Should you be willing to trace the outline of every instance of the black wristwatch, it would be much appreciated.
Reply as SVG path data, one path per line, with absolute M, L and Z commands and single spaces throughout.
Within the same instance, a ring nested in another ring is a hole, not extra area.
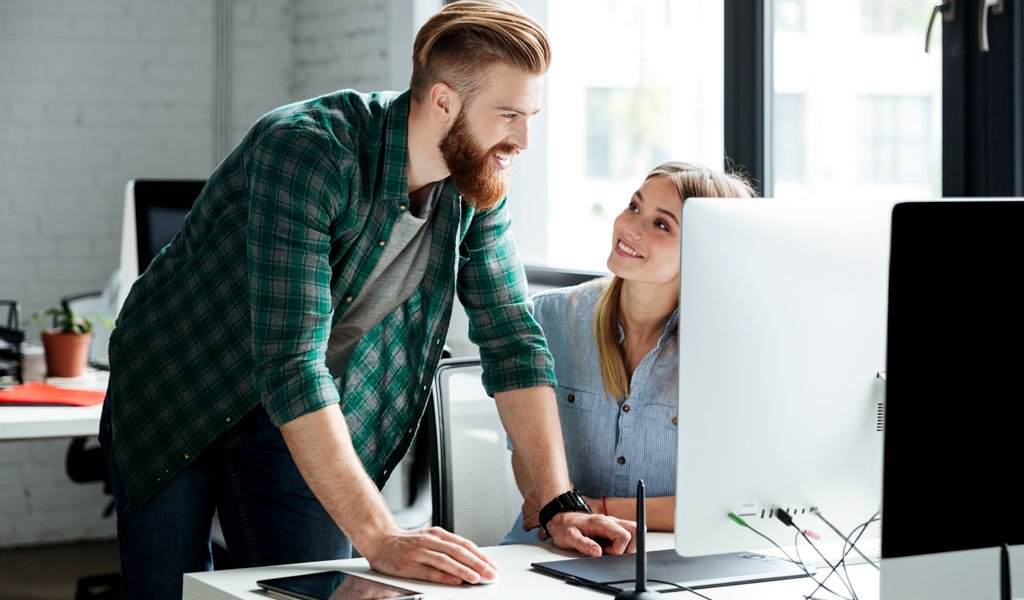
M 565 512 L 579 512 L 589 514 L 593 513 L 581 494 L 575 488 L 556 497 L 542 508 L 539 513 L 539 521 L 541 526 L 550 538 L 551 535 L 547 528 L 547 524 L 555 515 Z

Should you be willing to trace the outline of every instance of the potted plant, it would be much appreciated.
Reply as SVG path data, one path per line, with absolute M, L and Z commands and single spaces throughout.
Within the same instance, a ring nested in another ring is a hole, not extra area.
M 68 309 L 57 307 L 50 307 L 36 312 L 30 317 L 29 322 L 41 322 L 48 317 L 53 317 L 53 328 L 41 330 L 41 339 L 44 351 L 47 373 L 48 377 L 76 377 L 83 374 L 87 362 L 94 325 L 92 321 Z

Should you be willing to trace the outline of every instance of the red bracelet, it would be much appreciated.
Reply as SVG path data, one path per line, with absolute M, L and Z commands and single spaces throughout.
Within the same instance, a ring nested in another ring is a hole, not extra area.
M 607 517 L 608 513 L 607 502 L 607 497 L 603 495 L 602 499 L 604 511 L 604 513 Z

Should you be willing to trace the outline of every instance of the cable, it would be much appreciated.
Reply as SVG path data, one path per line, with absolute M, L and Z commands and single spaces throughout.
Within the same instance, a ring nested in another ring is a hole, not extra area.
M 845 536 L 835 527 L 823 517 L 822 518 L 835 532 L 843 538 L 844 543 L 840 561 L 837 562 L 837 566 L 841 564 L 847 581 L 852 583 L 847 568 L 847 563 L 846 559 L 851 549 L 856 549 L 856 543 L 866 530 L 868 525 L 878 520 L 878 511 L 868 520 L 853 528 L 850 534 Z M 813 597 L 813 594 L 817 592 L 817 587 L 808 597 Z M 826 581 L 834 571 L 835 567 L 825 579 Z M 858 550 L 862 557 L 865 556 Z M 855 539 L 850 540 L 851 536 Z M 799 550 L 797 546 L 798 556 Z M 856 532 L 856 537 L 853 536 Z M 795 540 L 798 537 L 794 536 Z M 865 557 L 866 560 L 871 561 Z
M 748 529 L 768 541 L 784 555 L 786 560 L 804 568 L 805 572 L 809 571 L 805 567 L 802 562 L 794 559 L 780 546 L 775 541 L 751 526 L 744 520 L 734 513 L 730 512 L 728 516 L 731 520 L 743 527 Z
M 846 548 L 848 543 L 851 550 L 856 548 L 856 543 L 866 530 L 868 526 L 878 518 L 878 510 L 876 513 L 867 521 L 855 527 L 851 532 L 844 540 L 843 551 L 841 561 L 846 578 L 849 582 L 850 579 L 847 568 L 846 556 L 847 556 L 850 550 Z M 860 530 L 852 541 L 850 539 L 859 527 Z
M 686 591 L 706 600 L 714 600 L 687 586 L 673 582 L 647 578 L 647 583 L 656 583 L 673 587 L 680 591 Z M 607 592 L 607 589 L 599 586 L 610 586 L 614 584 L 620 584 L 635 583 L 635 580 L 629 579 L 631 580 L 626 580 L 603 582 L 594 587 Z M 574 583 L 574 585 L 579 585 L 578 583 Z
M 827 580 L 834 572 L 838 575 L 836 569 L 838 565 L 842 565 L 845 580 L 852 588 L 852 583 L 848 571 L 846 558 L 851 550 L 856 548 L 855 544 L 860 538 L 866 530 L 869 524 L 878 520 L 878 510 L 869 520 L 854 527 L 850 534 L 844 536 L 841 532 L 830 523 L 822 517 L 822 520 L 826 522 L 835 532 L 843 538 L 844 542 L 840 559 L 837 564 L 823 580 Z M 851 541 L 850 539 L 856 532 L 856 537 Z M 812 595 L 817 592 L 817 588 L 810 594 Z M 839 579 L 843 580 L 841 575 Z
M 854 600 L 858 600 L 858 597 L 849 581 L 845 580 L 838 572 L 838 563 L 834 566 L 817 547 L 804 531 L 797 527 L 788 513 L 780 509 L 776 509 L 773 511 L 776 518 L 785 525 L 793 528 L 797 530 L 799 536 L 803 537 L 811 547 L 821 558 L 830 569 L 829 574 L 819 582 L 819 587 L 827 589 L 823 584 L 834 572 L 851 595 Z M 798 552 L 798 547 L 795 542 L 794 545 Z M 817 587 L 811 594 L 812 595 L 817 591 Z M 834 594 L 835 592 L 828 590 Z
M 781 560 L 786 560 L 796 565 L 813 581 L 819 584 L 819 588 L 815 588 L 815 591 L 820 588 L 825 590 L 834 595 L 845 600 L 851 600 L 847 597 L 831 589 L 822 582 L 818 580 L 803 561 L 799 559 L 799 554 L 797 559 L 793 559 L 787 552 L 772 539 L 751 526 L 747 522 L 737 515 L 730 512 L 727 516 L 737 524 L 755 533 L 769 542 L 786 557 Z M 799 552 L 799 550 L 794 543 L 794 548 Z
M 816 516 L 821 520 L 835 533 L 844 539 L 844 542 L 849 540 L 849 536 L 843 536 L 842 532 L 823 516 L 822 512 L 818 511 L 815 511 Z M 879 569 L 879 565 L 863 553 L 855 544 L 851 544 L 853 550 L 857 552 L 865 561 L 873 566 L 877 570 Z M 865 523 L 869 524 L 877 519 L 878 511 Z

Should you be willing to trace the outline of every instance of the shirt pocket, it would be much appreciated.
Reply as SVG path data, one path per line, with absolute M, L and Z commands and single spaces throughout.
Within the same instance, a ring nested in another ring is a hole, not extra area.
M 614 442 L 616 438 L 615 411 L 611 406 L 614 401 L 603 396 L 575 388 L 560 385 L 556 389 L 557 404 L 568 466 L 571 478 L 576 486 L 587 486 L 595 463 L 607 458 L 614 450 Z
M 643 418 L 648 429 L 659 428 L 663 428 L 668 429 L 674 432 L 678 429 L 678 405 L 674 402 L 665 402 L 656 401 L 647 403 L 643 410 Z
M 642 476 L 647 484 L 651 496 L 674 495 L 677 449 L 678 407 L 675 402 L 655 402 L 646 403 L 640 410 L 642 433 L 638 438 L 645 445 L 639 453 L 643 458 Z
M 557 402 L 560 414 L 564 411 L 593 411 L 600 409 L 600 403 L 606 399 L 591 392 L 568 386 L 558 385 L 556 389 Z

